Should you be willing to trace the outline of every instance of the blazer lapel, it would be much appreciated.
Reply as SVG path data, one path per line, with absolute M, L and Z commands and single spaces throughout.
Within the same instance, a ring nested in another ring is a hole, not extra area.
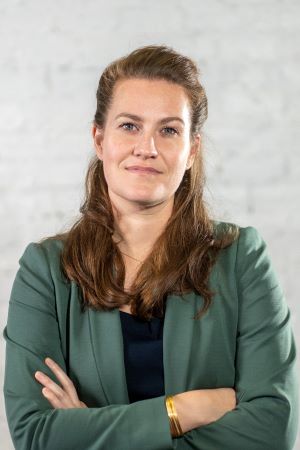
M 187 390 L 191 367 L 193 360 L 191 353 L 195 322 L 193 318 L 199 308 L 200 310 L 202 298 L 192 292 L 181 296 L 170 295 L 167 300 L 164 326 L 163 341 L 163 357 L 164 363 L 165 395 L 174 395 Z
M 199 302 L 200 297 L 192 293 L 181 296 L 169 295 L 167 300 L 164 323 L 163 340 L 163 358 L 165 385 L 165 395 L 180 393 L 186 390 L 190 365 L 192 360 L 191 347 L 194 323 L 193 316 L 200 307 Z M 91 338 L 99 380 L 108 404 L 129 404 L 129 399 L 126 380 L 123 347 L 123 338 L 121 326 L 120 312 L 118 308 L 111 311 L 100 311 L 88 310 L 90 324 Z
M 89 309 L 88 311 L 89 315 L 92 346 L 94 347 L 95 363 L 96 363 L 99 380 L 108 404 L 129 404 L 129 399 L 126 380 L 123 347 L 123 339 L 120 318 L 120 312 L 117 308 L 111 311 L 96 311 Z

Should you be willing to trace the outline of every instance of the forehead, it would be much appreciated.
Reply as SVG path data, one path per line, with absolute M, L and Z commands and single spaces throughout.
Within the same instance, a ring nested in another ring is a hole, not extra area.
M 139 113 L 142 111 L 152 111 L 154 115 L 156 112 L 161 114 L 163 113 L 173 115 L 175 113 L 182 116 L 186 116 L 189 110 L 189 99 L 183 87 L 177 84 L 164 80 L 150 80 L 139 78 L 120 80 L 114 86 L 112 102 L 110 107 L 111 113 L 116 113 L 121 110 Z

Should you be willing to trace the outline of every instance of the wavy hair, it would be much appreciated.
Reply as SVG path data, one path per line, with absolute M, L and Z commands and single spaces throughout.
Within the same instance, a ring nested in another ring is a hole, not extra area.
M 173 211 L 163 231 L 154 244 L 151 252 L 141 265 L 129 291 L 124 290 L 125 266 L 121 252 L 112 238 L 114 231 L 114 217 L 103 169 L 103 162 L 94 155 L 89 163 L 85 181 L 85 197 L 80 209 L 81 216 L 67 231 L 44 239 L 59 239 L 63 241 L 61 256 L 62 271 L 68 280 L 74 280 L 81 289 L 82 310 L 88 307 L 98 310 L 112 310 L 130 302 L 132 313 L 145 320 L 163 315 L 167 296 L 172 293 L 180 295 L 193 291 L 203 297 L 203 305 L 194 318 L 198 319 L 209 309 L 214 293 L 209 288 L 209 276 L 220 250 L 231 244 L 238 236 L 238 228 L 232 224 L 224 227 L 222 233 L 218 232 L 220 228 L 215 226 L 216 222 L 211 218 L 203 196 L 205 183 L 201 138 L 201 151 L 197 152 L 192 167 L 186 170 L 174 197 Z M 99 128 L 104 128 L 108 111 L 111 103 L 116 82 L 120 80 L 136 78 L 149 79 L 160 79 L 175 83 L 183 87 L 189 99 L 191 120 L 190 137 L 192 141 L 197 133 L 201 135 L 203 125 L 207 117 L 207 99 L 205 91 L 199 80 L 199 71 L 194 61 L 174 51 L 171 47 L 160 45 L 150 45 L 139 48 L 109 64 L 101 75 L 96 95 L 97 105 L 93 124 Z

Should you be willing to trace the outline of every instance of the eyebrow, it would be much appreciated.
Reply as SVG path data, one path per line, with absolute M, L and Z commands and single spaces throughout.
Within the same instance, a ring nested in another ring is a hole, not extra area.
M 115 120 L 120 117 L 126 117 L 131 118 L 131 119 L 136 121 L 141 122 L 144 120 L 139 116 L 125 112 L 118 114 L 115 118 Z M 185 123 L 183 119 L 179 117 L 175 116 L 172 116 L 164 118 L 158 121 L 160 122 L 158 123 L 163 124 L 172 121 L 176 121 L 174 120 L 180 121 L 184 126 L 185 124 Z

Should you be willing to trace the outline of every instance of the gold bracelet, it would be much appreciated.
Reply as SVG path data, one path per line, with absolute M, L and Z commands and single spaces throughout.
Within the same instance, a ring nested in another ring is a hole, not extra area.
M 174 438 L 182 436 L 183 434 L 179 421 L 175 407 L 173 400 L 173 396 L 166 396 L 165 401 L 170 423 L 171 434 Z

